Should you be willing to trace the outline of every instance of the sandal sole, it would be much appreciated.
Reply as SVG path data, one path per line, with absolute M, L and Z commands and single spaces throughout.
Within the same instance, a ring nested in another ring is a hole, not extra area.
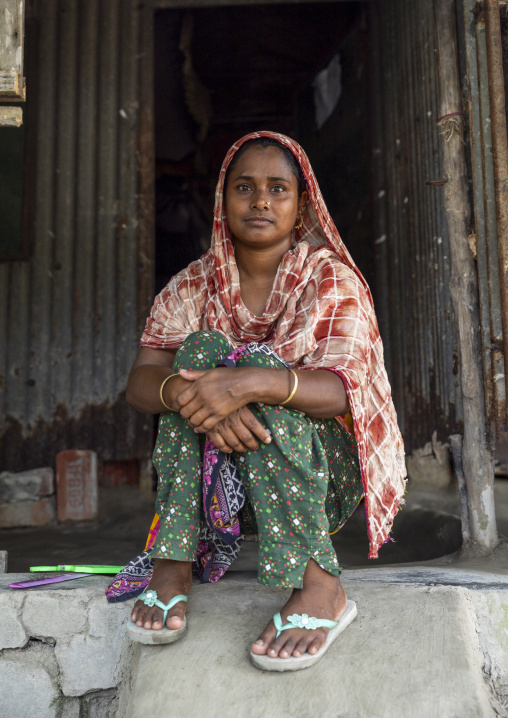
M 286 659 L 278 658 L 271 658 L 265 655 L 258 655 L 250 652 L 251 661 L 255 667 L 265 671 L 280 672 L 301 670 L 309 667 L 320 661 L 337 637 L 347 628 L 357 615 L 357 607 L 355 602 L 348 600 L 346 609 L 339 619 L 337 626 L 329 631 L 325 644 L 317 654 L 313 655 L 306 653 L 302 656 L 298 657 L 291 657 Z
M 127 634 L 131 641 L 140 643 L 146 645 L 160 645 L 173 643 L 181 638 L 187 630 L 187 622 L 185 618 L 184 626 L 178 629 L 170 629 L 166 627 L 158 630 L 148 629 L 138 626 L 129 618 L 127 625 Z

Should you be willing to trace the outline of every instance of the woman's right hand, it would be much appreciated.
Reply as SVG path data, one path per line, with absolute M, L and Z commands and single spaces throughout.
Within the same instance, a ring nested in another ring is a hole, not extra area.
M 225 453 L 231 453 L 235 451 L 240 453 L 244 453 L 249 450 L 258 450 L 260 441 L 265 444 L 271 442 L 271 436 L 267 429 L 263 426 L 246 405 L 234 411 L 226 417 L 214 425 L 213 429 L 207 432 L 207 437 L 214 443 L 217 448 Z

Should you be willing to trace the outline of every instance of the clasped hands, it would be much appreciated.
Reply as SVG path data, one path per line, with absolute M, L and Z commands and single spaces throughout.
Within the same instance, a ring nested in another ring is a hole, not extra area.
M 247 367 L 239 368 L 224 367 L 207 370 L 180 369 L 179 374 L 187 383 L 184 389 L 171 399 L 172 410 L 178 411 L 196 433 L 205 433 L 218 449 L 226 453 L 234 451 L 241 453 L 259 448 L 259 442 L 268 443 L 272 440 L 270 434 L 249 409 L 247 403 L 257 400 L 252 393 L 253 377 L 260 370 Z

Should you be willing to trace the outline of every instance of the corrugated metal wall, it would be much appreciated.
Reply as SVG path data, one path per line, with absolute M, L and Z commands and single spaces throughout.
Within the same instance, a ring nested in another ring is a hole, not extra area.
M 468 104 L 473 197 L 475 217 L 474 236 L 477 257 L 486 407 L 487 429 L 493 434 L 506 427 L 506 383 L 504 354 L 501 289 L 499 253 L 498 221 L 497 216 L 493 143 L 491 115 L 487 41 L 483 6 L 473 0 L 464 0 L 458 5 L 459 27 L 463 29 L 462 43 L 464 48 L 467 81 L 464 89 Z
M 151 108 L 151 9 L 133 0 L 32 0 L 27 9 L 38 29 L 38 71 L 28 78 L 28 98 L 37 96 L 36 157 L 36 191 L 32 257 L 28 262 L 0 263 L 0 356 L 2 432 L 0 471 L 52 463 L 56 451 L 68 447 L 96 449 L 102 459 L 145 456 L 149 450 L 151 425 L 126 406 L 123 395 L 128 370 L 134 356 L 141 322 L 150 305 L 152 247 L 150 185 L 153 180 Z M 372 32 L 372 111 L 374 138 L 373 160 L 376 232 L 377 308 L 399 418 L 408 451 L 427 442 L 436 428 L 442 441 L 461 424 L 461 405 L 454 325 L 449 290 L 448 237 L 440 187 L 425 183 L 442 178 L 438 131 L 438 97 L 432 0 L 380 0 L 367 4 Z
M 372 85 L 374 136 L 373 160 L 376 233 L 377 309 L 398 416 L 408 451 L 425 444 L 436 430 L 441 441 L 460 426 L 462 411 L 453 314 L 449 289 L 450 267 L 448 233 L 443 207 L 443 187 L 426 184 L 443 178 L 437 122 L 439 115 L 433 0 L 381 0 L 368 4 L 372 31 Z
M 150 299 L 151 273 L 145 245 L 150 243 L 150 222 L 140 216 L 139 169 L 147 157 L 140 157 L 139 147 L 148 148 L 139 131 L 150 131 L 146 108 L 140 107 L 140 97 L 150 94 L 150 30 L 143 24 L 145 9 L 133 0 L 34 0 L 27 9 L 37 32 L 38 62 L 27 82 L 28 102 L 37 97 L 36 156 L 26 160 L 36 164 L 34 223 L 30 261 L 0 264 L 0 373 L 2 377 L 1 422 L 3 434 L 0 469 L 17 469 L 53 463 L 55 453 L 64 448 L 94 448 L 102 459 L 120 459 L 146 455 L 150 445 L 151 423 L 128 408 L 123 397 L 128 371 L 135 355 L 140 328 L 140 317 L 145 315 Z

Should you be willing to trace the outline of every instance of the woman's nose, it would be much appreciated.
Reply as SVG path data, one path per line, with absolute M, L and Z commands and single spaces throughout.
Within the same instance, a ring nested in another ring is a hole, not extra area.
M 261 210 L 270 208 L 270 202 L 264 193 L 260 192 L 255 195 L 252 200 L 251 207 L 252 209 L 256 209 Z

